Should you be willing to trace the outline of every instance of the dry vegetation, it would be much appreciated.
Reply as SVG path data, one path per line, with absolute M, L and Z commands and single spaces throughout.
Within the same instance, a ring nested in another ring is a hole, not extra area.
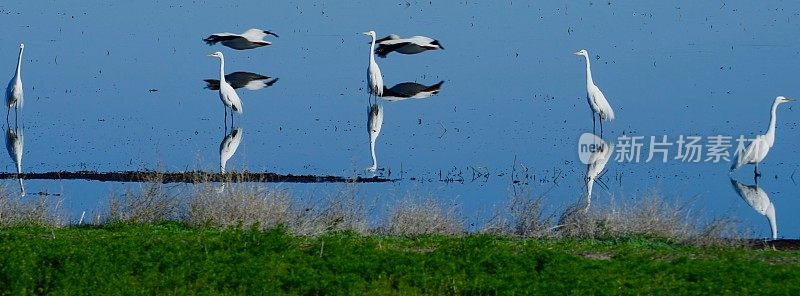
M 119 196 L 112 195 L 107 210 L 101 211 L 99 222 L 155 223 L 166 220 L 181 221 L 193 226 L 237 227 L 266 229 L 282 227 L 297 235 L 318 235 L 333 231 L 350 231 L 363 234 L 402 235 L 422 235 L 429 234 L 458 235 L 466 233 L 465 219 L 457 205 L 450 204 L 431 196 L 407 195 L 388 206 L 383 216 L 375 212 L 375 207 L 359 197 L 356 185 L 349 184 L 337 191 L 316 199 L 305 200 L 296 198 L 284 190 L 272 189 L 262 184 L 229 183 L 225 185 L 199 184 L 184 193 L 155 179 L 142 185 L 139 190 L 128 190 Z M 655 193 L 631 199 L 597 201 L 587 212 L 584 204 L 576 203 L 559 212 L 545 213 L 544 198 L 525 190 L 510 194 L 507 201 L 484 225 L 480 232 L 520 237 L 597 239 L 637 235 L 659 237 L 678 242 L 703 245 L 729 244 L 740 236 L 735 231 L 735 222 L 728 220 L 703 221 L 690 202 L 672 202 Z M 46 197 L 20 197 L 0 189 L 0 227 L 31 224 L 60 226 L 65 224 L 61 214 L 60 202 Z

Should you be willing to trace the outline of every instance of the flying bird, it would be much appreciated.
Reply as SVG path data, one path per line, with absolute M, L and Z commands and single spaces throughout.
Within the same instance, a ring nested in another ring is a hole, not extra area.
M 384 87 L 382 98 L 389 101 L 399 101 L 409 99 L 424 99 L 432 96 L 438 94 L 444 81 L 441 81 L 437 83 L 429 86 L 413 82 L 407 82 L 396 84 L 390 88 Z
M 272 43 L 264 39 L 267 35 L 279 36 L 273 32 L 268 30 L 263 30 L 255 28 L 252 28 L 240 34 L 226 32 L 213 34 L 203 40 L 209 45 L 212 45 L 221 42 L 223 45 L 236 50 L 245 50 L 265 46 L 273 44 Z
M 250 90 L 259 90 L 271 86 L 280 79 L 249 72 L 234 72 L 229 74 L 225 75 L 225 81 L 235 89 L 244 88 Z M 216 79 L 205 79 L 207 89 L 215 90 L 219 90 L 220 80 Z
M 375 31 L 370 31 L 362 33 L 363 34 L 371 37 L 371 45 L 369 55 L 369 61 L 367 81 L 369 93 L 370 93 L 370 103 L 372 95 L 379 96 L 383 96 L 383 87 L 384 89 L 383 78 L 380 69 L 375 61 L 373 52 L 375 51 L 376 34 Z
M 593 123 L 593 133 L 595 129 L 595 118 L 594 114 L 597 113 L 600 120 L 601 134 L 601 138 L 603 133 L 603 120 L 610 121 L 614 120 L 614 111 L 605 97 L 598 87 L 593 83 L 589 56 L 587 50 L 583 49 L 573 54 L 585 57 L 586 64 L 586 75 L 587 99 L 592 111 Z
M 795 101 L 794 100 L 781 96 L 775 98 L 772 104 L 770 114 L 770 120 L 766 134 L 757 136 L 744 150 L 736 152 L 735 156 L 739 157 L 733 162 L 729 172 L 732 172 L 747 164 L 755 164 L 754 172 L 756 180 L 761 174 L 758 169 L 758 164 L 766 157 L 769 150 L 774 144 L 776 135 L 775 134 L 776 130 L 777 110 L 779 104 Z
M 231 108 L 232 126 L 233 124 L 233 112 L 241 114 L 243 113 L 242 104 L 241 100 L 236 92 L 232 86 L 226 82 L 224 72 L 224 55 L 220 52 L 215 52 L 208 55 L 216 57 L 220 59 L 220 79 L 219 96 L 225 107 L 225 121 L 227 125 L 227 108 Z
M 7 115 L 7 123 L 11 108 L 15 108 L 15 116 L 17 116 L 18 109 L 22 107 L 23 103 L 23 88 L 21 76 L 21 65 L 22 57 L 24 49 L 24 44 L 21 43 L 19 46 L 19 52 L 17 65 L 15 73 L 8 85 L 6 92 L 6 100 L 8 108 Z
M 380 133 L 383 121 L 384 114 L 382 106 L 378 104 L 372 104 L 368 110 L 368 120 L 367 124 L 370 142 L 370 148 L 371 152 L 372 164 L 368 169 L 369 171 L 374 172 L 377 170 L 377 161 L 375 149 L 376 141 Z
M 430 50 L 440 50 L 444 49 L 438 40 L 424 36 L 415 36 L 407 38 L 402 38 L 395 34 L 391 34 L 378 40 L 378 46 L 375 50 L 375 52 L 379 57 L 384 58 L 391 52 L 396 52 L 409 55 L 411 54 L 415 54 Z

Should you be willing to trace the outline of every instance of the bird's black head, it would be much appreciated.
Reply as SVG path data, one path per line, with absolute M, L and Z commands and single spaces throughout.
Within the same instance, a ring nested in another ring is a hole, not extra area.
M 437 46 L 441 49 L 444 49 L 444 47 L 440 44 L 438 40 L 435 40 L 430 43 Z

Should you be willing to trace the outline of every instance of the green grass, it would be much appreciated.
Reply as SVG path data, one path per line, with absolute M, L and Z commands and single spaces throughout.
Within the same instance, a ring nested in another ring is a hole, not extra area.
M 655 238 L 629 237 L 606 240 L 526 239 L 475 234 L 459 237 L 437 236 L 405 237 L 336 233 L 313 237 L 291 235 L 279 228 L 268 231 L 190 227 L 175 222 L 152 225 L 113 224 L 99 227 L 70 227 L 62 228 L 16 227 L 0 229 L 0 294 L 172 294 L 435 294 L 704 294 L 773 294 L 800 295 L 800 252 L 793 252 L 736 248 L 702 248 L 675 244 Z

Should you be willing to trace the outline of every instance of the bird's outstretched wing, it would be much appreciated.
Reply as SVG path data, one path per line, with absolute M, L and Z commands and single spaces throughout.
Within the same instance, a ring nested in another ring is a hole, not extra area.
M 392 44 L 379 44 L 375 50 L 375 54 L 382 58 L 385 58 L 389 53 L 397 50 L 401 48 L 406 45 L 408 44 L 406 43 L 396 43 Z
M 202 40 L 204 40 L 208 45 L 213 45 L 219 42 L 228 41 L 230 41 L 245 38 L 237 35 L 220 35 L 214 34 Z

